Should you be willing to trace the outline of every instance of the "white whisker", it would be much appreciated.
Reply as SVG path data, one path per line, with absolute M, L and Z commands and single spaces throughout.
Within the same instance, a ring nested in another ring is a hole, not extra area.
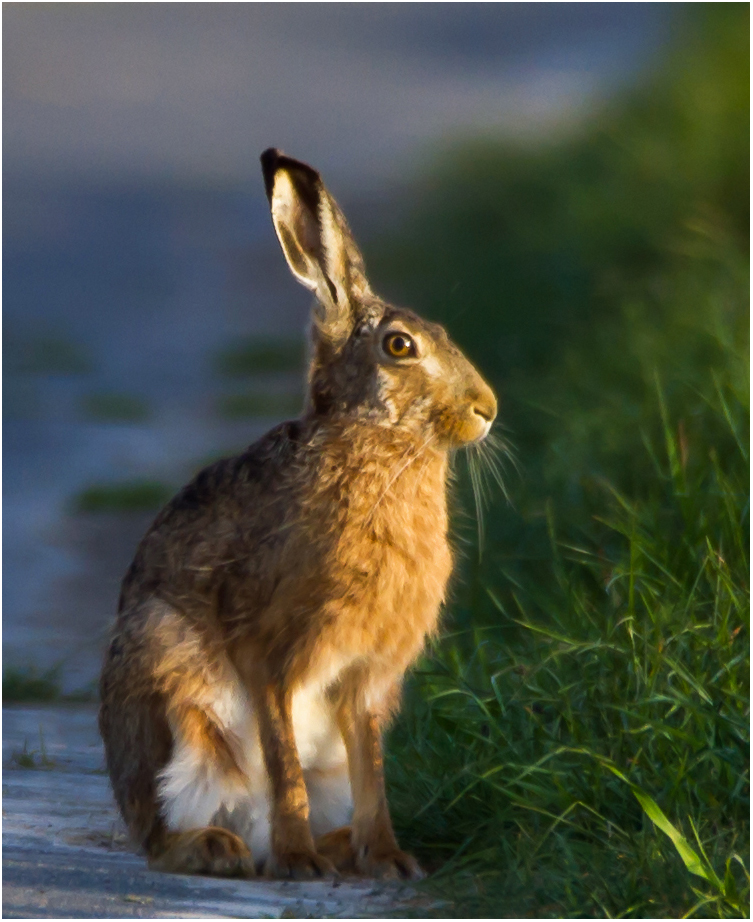
M 519 475 L 520 469 L 514 450 L 508 441 L 495 433 L 490 433 L 484 441 L 468 445 L 465 452 L 468 466 L 469 478 L 472 490 L 476 515 L 479 557 L 483 552 L 485 533 L 484 513 L 490 504 L 496 489 L 500 491 L 508 503 L 512 502 L 507 488 L 505 468 L 508 462 Z
M 476 511 L 478 542 L 479 558 L 483 552 L 484 538 L 484 501 L 481 488 L 478 469 L 476 463 L 478 457 L 476 452 L 468 452 L 468 468 L 470 476 Z

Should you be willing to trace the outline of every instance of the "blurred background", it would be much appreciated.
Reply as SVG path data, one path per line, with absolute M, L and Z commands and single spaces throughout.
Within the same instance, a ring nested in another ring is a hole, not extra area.
M 299 408 L 308 294 L 293 281 L 278 250 L 262 189 L 257 155 L 271 144 L 318 167 L 352 223 L 376 291 L 441 323 L 494 385 L 501 400 L 495 447 L 476 457 L 459 452 L 452 501 L 457 567 L 442 634 L 406 682 L 404 707 L 389 736 L 386 761 L 390 800 L 402 844 L 418 854 L 461 917 L 749 916 L 749 5 L 744 3 L 10 4 L 3 8 L 4 701 L 91 697 L 122 574 L 157 508 L 203 464 L 240 449 Z
M 103 632 L 115 608 L 119 579 L 154 508 L 211 456 L 238 449 L 299 407 L 299 366 L 309 298 L 291 279 L 277 249 L 262 187 L 257 155 L 272 144 L 314 164 L 341 200 L 368 255 L 382 235 L 394 233 L 430 176 L 439 152 L 466 138 L 517 137 L 540 146 L 569 133 L 660 61 L 681 11 L 658 4 L 16 4 L 4 8 L 3 254 L 4 258 L 4 653 L 6 665 L 60 666 L 66 690 L 88 683 L 96 671 Z M 475 158 L 459 169 L 456 196 L 478 183 Z M 438 299 L 466 299 L 453 278 Z M 438 288 L 417 265 L 415 282 Z M 436 317 L 434 295 L 418 305 Z M 480 359 L 482 342 L 469 341 L 469 354 Z M 383 292 L 391 297 L 391 274 L 385 268 Z

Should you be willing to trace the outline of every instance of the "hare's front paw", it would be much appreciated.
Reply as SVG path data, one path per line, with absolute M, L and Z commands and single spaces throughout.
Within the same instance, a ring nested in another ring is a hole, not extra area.
M 359 872 L 367 876 L 385 879 L 397 879 L 420 880 L 426 876 L 414 857 L 402 851 L 395 845 L 387 845 L 383 846 L 364 844 L 356 848 L 356 866 Z
M 330 860 L 311 849 L 300 848 L 278 849 L 276 854 L 270 855 L 265 867 L 265 875 L 278 878 L 308 879 L 338 876 L 335 867 Z

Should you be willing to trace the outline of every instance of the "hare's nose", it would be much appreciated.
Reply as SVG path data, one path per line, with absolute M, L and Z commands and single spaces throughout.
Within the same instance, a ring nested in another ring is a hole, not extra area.
M 493 393 L 489 387 L 484 384 L 483 388 L 474 388 L 468 395 L 472 403 L 473 412 L 490 424 L 494 420 L 497 414 L 497 402 Z

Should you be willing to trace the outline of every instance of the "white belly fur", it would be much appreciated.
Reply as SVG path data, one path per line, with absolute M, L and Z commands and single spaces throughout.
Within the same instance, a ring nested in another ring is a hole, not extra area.
M 158 795 L 168 830 L 179 832 L 215 824 L 237 832 L 249 846 L 256 861 L 265 860 L 270 850 L 270 808 L 269 781 L 263 763 L 256 716 L 250 699 L 239 683 L 219 685 L 210 699 L 199 704 L 212 713 L 220 727 L 232 733 L 241 741 L 247 785 L 230 779 L 183 740 L 176 738 L 173 756 L 159 776 Z M 353 811 L 345 747 L 324 692 L 332 680 L 334 670 L 326 670 L 329 674 L 311 681 L 294 693 L 292 711 L 295 738 L 308 792 L 312 833 L 316 836 L 349 823 Z

